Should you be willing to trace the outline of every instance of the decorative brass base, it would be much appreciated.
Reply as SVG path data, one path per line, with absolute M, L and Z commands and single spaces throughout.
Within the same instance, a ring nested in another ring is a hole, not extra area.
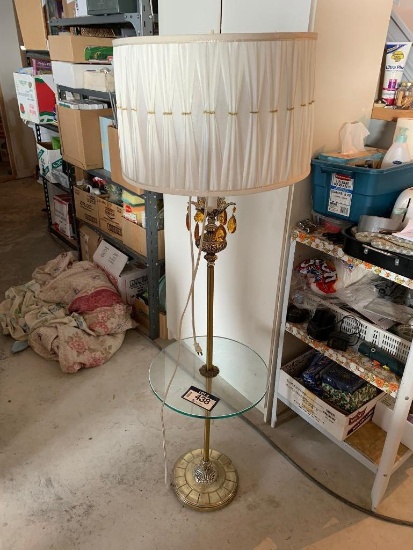
M 212 511 L 222 508 L 231 502 L 236 494 L 238 486 L 238 475 L 231 461 L 226 455 L 214 450 L 210 450 L 210 460 L 206 464 L 203 460 L 203 449 L 197 449 L 182 455 L 175 464 L 173 471 L 173 487 L 178 497 L 184 505 L 198 511 Z M 204 480 L 198 483 L 197 479 L 203 479 L 199 474 L 200 470 L 205 470 Z

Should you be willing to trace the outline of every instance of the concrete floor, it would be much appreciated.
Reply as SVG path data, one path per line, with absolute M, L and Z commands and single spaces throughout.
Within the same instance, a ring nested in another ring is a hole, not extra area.
M 321 481 L 344 496 L 367 507 L 373 475 L 298 417 L 274 430 L 262 424 L 260 413 L 252 412 L 247 416 L 261 432 L 239 418 L 212 422 L 212 445 L 231 457 L 239 471 L 240 483 L 238 495 L 229 506 L 219 512 L 203 514 L 182 507 L 170 487 L 164 485 L 160 405 L 148 386 L 148 366 L 159 350 L 136 331 L 129 331 L 123 346 L 106 365 L 71 375 L 62 373 L 57 363 L 45 361 L 30 350 L 11 356 L 11 337 L 0 336 L 0 550 L 103 550 L 232 549 L 241 550 L 362 549 L 413 548 L 413 530 L 369 517 L 327 494 L 306 478 L 276 451 L 262 435 L 267 435 Z M 48 235 L 41 185 L 31 179 L 2 184 L 0 205 L 1 243 L 0 292 L 30 279 L 33 269 L 59 254 L 62 246 Z M 181 454 L 202 444 L 202 423 L 167 410 L 166 417 L 169 469 Z M 380 512 L 413 521 L 412 459 L 393 478 Z

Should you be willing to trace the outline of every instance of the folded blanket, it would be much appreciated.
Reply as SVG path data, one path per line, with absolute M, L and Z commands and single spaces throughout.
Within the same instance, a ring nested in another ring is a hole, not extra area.
M 28 342 L 35 352 L 47 359 L 58 360 L 63 372 L 75 372 L 83 367 L 94 367 L 105 363 L 122 345 L 126 330 L 137 326 L 130 316 L 131 307 L 122 303 L 120 296 L 103 272 L 91 262 L 77 261 L 73 252 L 59 254 L 61 255 L 33 271 L 33 280 L 21 286 L 10 288 L 5 295 L 5 300 L 0 305 L 0 325 L 4 334 L 10 334 L 15 340 Z

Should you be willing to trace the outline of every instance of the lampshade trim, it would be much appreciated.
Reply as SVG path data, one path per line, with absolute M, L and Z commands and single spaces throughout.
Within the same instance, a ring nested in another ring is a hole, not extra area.
M 289 178 L 288 180 L 271 184 L 268 185 L 245 189 L 235 188 L 231 190 L 208 191 L 202 190 L 191 189 L 191 196 L 227 196 L 225 197 L 246 195 L 275 190 L 285 187 L 290 186 L 303 180 L 309 176 L 311 169 L 308 169 L 307 171 L 293 178 Z M 150 191 L 161 193 L 165 192 L 166 193 L 172 195 L 188 196 L 188 190 L 175 188 L 168 188 L 164 191 L 161 187 L 138 183 L 135 181 L 127 177 L 126 174 L 122 174 L 123 178 L 124 179 L 133 186 Z
M 280 33 L 232 33 L 212 34 L 176 35 L 166 36 L 162 35 L 119 38 L 113 41 L 114 47 L 126 46 L 137 44 L 171 44 L 224 42 L 281 41 L 316 40 L 318 35 L 310 32 L 282 32 Z

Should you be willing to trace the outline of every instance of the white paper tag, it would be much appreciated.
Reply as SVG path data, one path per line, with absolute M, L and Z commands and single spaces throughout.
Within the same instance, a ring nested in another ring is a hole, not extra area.
M 328 211 L 337 214 L 348 217 L 350 213 L 354 183 L 354 179 L 347 175 L 334 173 L 331 178 L 331 182 L 328 206 Z
M 211 411 L 219 401 L 219 398 L 216 397 L 201 389 L 191 386 L 182 396 L 182 398 L 206 410 Z

